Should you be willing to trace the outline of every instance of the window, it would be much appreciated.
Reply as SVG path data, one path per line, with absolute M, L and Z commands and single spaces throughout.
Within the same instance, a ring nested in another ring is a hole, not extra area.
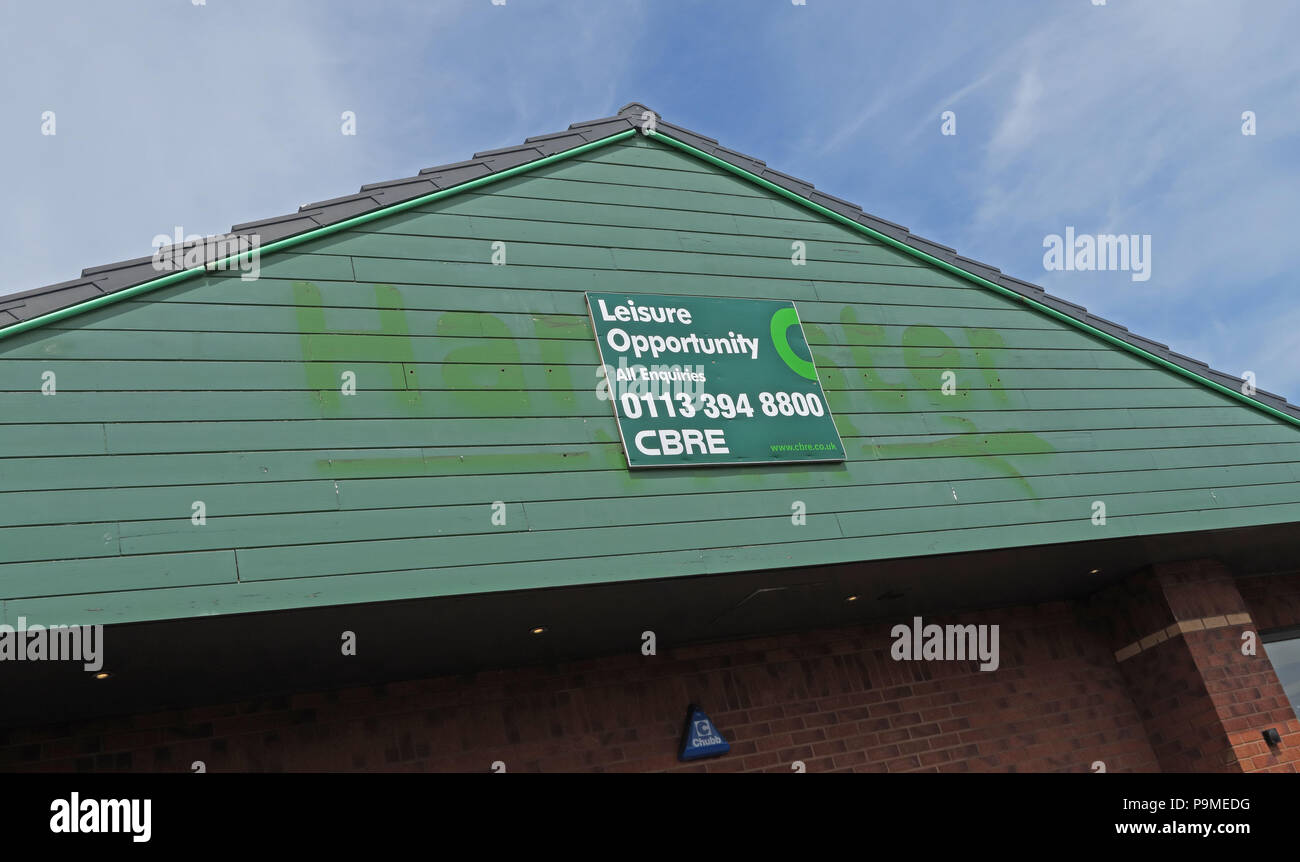
M 1300 716 L 1300 627 L 1262 634 L 1262 639 L 1266 653 L 1298 718 Z

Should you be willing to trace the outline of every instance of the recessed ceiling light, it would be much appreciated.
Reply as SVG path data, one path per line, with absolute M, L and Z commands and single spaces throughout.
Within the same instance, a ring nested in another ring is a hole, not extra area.
M 1099 569 L 1093 568 L 1095 569 L 1090 570 L 1089 574 L 1096 575 L 1094 574 L 1099 574 L 1101 570 Z
M 845 602 L 854 602 L 858 600 L 859 596 L 857 595 L 851 595 L 845 598 Z
M 108 672 L 99 672 L 94 675 L 95 680 L 104 680 L 109 678 L 113 675 Z
M 548 629 L 544 626 L 536 626 L 530 629 L 530 633 L 534 635 L 539 635 L 544 634 Z

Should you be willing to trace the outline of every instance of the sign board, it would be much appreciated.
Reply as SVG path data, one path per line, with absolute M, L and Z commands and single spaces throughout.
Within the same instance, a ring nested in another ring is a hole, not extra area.
M 683 733 L 679 755 L 679 760 L 685 761 L 722 755 L 730 752 L 730 745 L 713 724 L 703 710 L 695 704 L 688 705 L 686 724 Z
M 844 461 L 845 453 L 822 390 L 794 303 L 776 300 L 587 292 L 587 300 L 613 406 L 630 468 L 649 467 Z

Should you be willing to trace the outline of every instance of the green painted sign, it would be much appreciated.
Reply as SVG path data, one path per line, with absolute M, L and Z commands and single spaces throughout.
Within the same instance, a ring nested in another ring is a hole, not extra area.
M 611 400 L 630 467 L 842 461 L 846 455 L 826 402 L 796 309 L 791 301 L 587 292 L 587 301 L 605 372 L 602 396 Z

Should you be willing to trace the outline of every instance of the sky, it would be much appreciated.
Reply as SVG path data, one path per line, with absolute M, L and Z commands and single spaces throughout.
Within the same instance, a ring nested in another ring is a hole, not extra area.
M 303 203 L 354 193 L 362 184 L 400 177 L 612 113 L 632 101 L 888 219 L 1232 374 L 1255 373 L 1258 387 L 1300 402 L 1300 312 L 1293 271 L 1300 257 L 1300 50 L 1300 5 L 1288 0 L 913 0 L 903 4 L 870 0 L 440 0 L 365 3 L 213 0 L 74 1 L 0 5 L 0 254 L 0 295 L 75 278 L 83 268 L 150 254 L 157 234 L 224 233 L 231 225 L 294 211 Z M 1047 270 L 1044 241 L 1069 229 L 1076 234 L 1150 237 L 1149 279 L 1135 281 L 1133 271 Z M 344 111 L 355 112 L 356 135 L 341 134 Z

